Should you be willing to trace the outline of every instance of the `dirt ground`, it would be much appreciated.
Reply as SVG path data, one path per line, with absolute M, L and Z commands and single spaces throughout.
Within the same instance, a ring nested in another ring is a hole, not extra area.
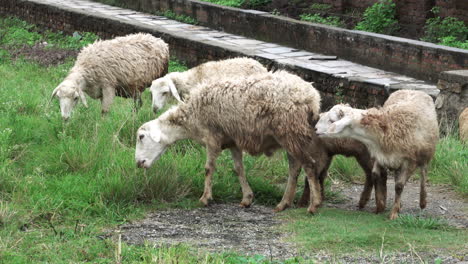
M 244 209 L 235 204 L 214 204 L 209 207 L 190 210 L 176 209 L 161 210 L 151 214 L 143 220 L 125 224 L 120 227 L 123 241 L 133 244 L 141 244 L 145 241 L 159 245 L 173 245 L 181 243 L 187 244 L 195 248 L 212 252 L 220 252 L 233 251 L 248 255 L 263 255 L 272 260 L 280 260 L 297 256 L 297 250 L 293 244 L 285 242 L 289 234 L 280 232 L 280 226 L 284 220 L 276 218 L 272 208 L 254 204 L 251 208 Z M 441 186 L 428 186 L 428 206 L 422 213 L 419 207 L 419 182 L 409 182 L 405 187 L 402 199 L 403 203 L 402 214 L 422 214 L 426 216 L 442 217 L 451 224 L 459 228 L 468 228 L 468 207 L 466 202 L 455 193 Z M 396 255 L 388 256 L 383 261 L 375 256 L 343 256 L 335 257 L 323 252 L 315 252 L 311 257 L 319 262 L 371 263 L 380 262 L 389 263 L 402 262 L 411 263 L 420 261 L 413 252 L 404 252 Z M 363 187 L 362 185 L 337 183 L 332 185 L 333 190 L 340 191 L 344 197 L 343 202 L 338 204 L 325 202 L 324 207 L 334 207 L 346 210 L 357 210 L 358 199 Z M 442 256 L 436 253 L 426 253 L 420 257 L 427 259 L 439 258 L 445 263 L 459 263 L 459 260 L 449 256 Z M 387 213 L 393 202 L 394 185 L 393 180 L 389 179 L 388 186 Z M 365 210 L 371 212 L 376 208 L 373 198 Z
M 33 46 L 29 46 L 25 45 L 21 47 L 17 48 L 6 48 L 10 53 L 14 60 L 22 58 L 36 62 L 44 67 L 57 65 L 63 63 L 70 58 L 75 58 L 78 54 L 78 50 L 63 49 L 53 48 L 47 48 L 48 44 L 44 42 L 45 43 L 39 43 Z

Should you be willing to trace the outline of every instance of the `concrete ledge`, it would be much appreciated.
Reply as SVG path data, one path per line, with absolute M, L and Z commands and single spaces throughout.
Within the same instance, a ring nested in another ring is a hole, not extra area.
M 237 9 L 194 0 L 122 0 L 120 1 L 130 8 L 147 12 L 154 10 L 162 11 L 171 10 L 178 14 L 183 14 L 193 17 L 203 25 L 235 34 L 315 52 L 337 56 L 341 58 L 381 69 L 395 72 L 435 83 L 440 72 L 468 68 L 468 50 L 453 48 L 420 41 L 367 32 L 349 30 L 323 25 L 304 22 L 280 16 L 275 16 L 261 11 Z

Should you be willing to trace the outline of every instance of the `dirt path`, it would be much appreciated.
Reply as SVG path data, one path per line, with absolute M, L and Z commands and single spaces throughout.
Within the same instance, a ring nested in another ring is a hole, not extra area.
M 280 220 L 274 217 L 273 209 L 259 205 L 255 205 L 248 209 L 240 208 L 237 204 L 214 204 L 209 207 L 190 210 L 177 209 L 165 210 L 153 213 L 143 220 L 138 222 L 126 224 L 121 227 L 123 241 L 133 244 L 141 244 L 145 241 L 157 244 L 172 245 L 184 243 L 196 248 L 201 248 L 213 252 L 235 251 L 250 255 L 261 255 L 276 259 L 292 258 L 296 253 L 292 245 L 281 240 L 288 234 L 281 234 L 274 228 L 280 226 Z

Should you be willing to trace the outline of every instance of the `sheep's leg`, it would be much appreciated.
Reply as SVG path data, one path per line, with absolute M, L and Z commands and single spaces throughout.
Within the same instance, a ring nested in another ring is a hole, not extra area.
M 105 88 L 104 90 L 103 88 L 102 101 L 101 99 L 102 105 L 102 114 L 109 112 L 110 108 L 110 106 L 112 103 L 115 96 L 115 90 L 111 88 Z
M 276 207 L 275 210 L 277 212 L 282 211 L 287 208 L 291 205 L 294 199 L 295 194 L 297 185 L 297 179 L 301 169 L 301 165 L 300 161 L 299 161 L 293 157 L 288 153 L 287 158 L 288 156 L 289 170 L 289 175 L 287 184 L 285 192 L 281 201 Z
M 133 99 L 134 101 L 134 108 L 137 113 L 138 111 L 142 106 L 143 104 L 143 102 L 141 98 L 141 94 L 140 92 L 136 92 L 136 94 L 135 94 Z
M 375 187 L 375 196 L 376 208 L 375 213 L 380 213 L 384 211 L 386 207 L 386 203 L 387 189 L 386 185 L 387 177 L 387 173 L 385 169 L 386 168 L 381 167 L 377 162 L 374 162 L 374 163 L 371 175 L 373 183 Z
M 313 168 L 311 168 L 308 166 L 304 166 L 304 169 L 306 173 L 310 188 L 310 201 L 308 209 L 308 212 L 313 214 L 317 211 L 317 207 L 319 207 L 322 201 L 320 191 L 321 189 L 318 177 L 317 177 L 315 172 Z
M 420 168 L 421 170 L 420 189 L 420 208 L 423 209 L 426 207 L 427 203 L 426 201 L 427 195 L 425 187 L 425 183 L 427 178 L 427 164 L 425 164 Z
M 208 206 L 209 202 L 209 200 L 212 200 L 212 176 L 215 170 L 215 163 L 216 159 L 221 151 L 221 149 L 216 147 L 211 147 L 207 145 L 207 160 L 205 166 L 205 181 L 204 192 L 200 199 L 199 200 L 206 206 Z
M 320 188 L 321 198 L 323 202 L 325 199 L 325 187 L 324 182 L 325 180 L 328 176 L 328 169 L 331 163 L 332 159 L 330 158 L 326 163 L 323 170 L 322 171 L 319 176 Z M 304 207 L 309 204 L 310 198 L 310 189 L 308 180 L 306 175 L 305 179 L 303 195 L 302 196 L 297 204 L 300 207 Z
M 401 206 L 401 195 L 405 185 L 407 181 L 415 169 L 415 165 L 413 164 L 404 164 L 401 169 L 399 174 L 395 180 L 395 199 L 393 207 L 389 218 L 392 220 L 396 219 L 400 210 Z
M 240 204 L 241 207 L 249 207 L 252 203 L 254 195 L 252 190 L 248 183 L 247 179 L 246 178 L 244 168 L 243 166 L 242 153 L 237 147 L 230 149 L 234 163 L 234 168 L 237 175 L 238 175 L 239 181 L 241 185 L 243 196 L 243 198 Z
M 371 196 L 374 184 L 373 175 L 372 177 L 373 162 L 367 156 L 366 158 L 356 157 L 356 161 L 360 164 L 361 168 L 364 170 L 366 178 L 365 181 L 364 188 L 361 194 L 358 206 L 359 209 L 364 209 Z
M 298 207 L 306 207 L 309 203 L 310 193 L 310 189 L 309 184 L 306 176 L 304 179 L 304 188 L 303 193 L 300 199 L 297 204 Z

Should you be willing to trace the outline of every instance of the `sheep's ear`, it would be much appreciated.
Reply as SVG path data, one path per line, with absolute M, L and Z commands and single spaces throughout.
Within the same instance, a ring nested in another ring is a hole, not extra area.
M 88 106 L 86 98 L 83 91 L 81 90 L 79 90 L 79 96 L 83 104 L 87 109 L 88 107 Z
M 150 135 L 151 139 L 157 143 L 159 143 L 161 139 L 161 131 L 158 129 L 153 129 L 150 131 Z
M 57 93 L 59 89 L 59 87 L 56 87 L 53 91 L 51 95 L 51 101 L 55 95 L 56 96 Z
M 181 99 L 181 98 L 172 80 L 168 80 L 170 81 L 168 82 L 171 94 L 180 102 L 184 102 Z
M 339 109 L 338 114 L 338 118 L 341 119 L 343 118 L 345 114 L 343 110 L 341 109 Z
M 334 123 L 333 122 L 333 126 L 332 126 L 334 131 L 330 131 L 333 133 L 338 133 L 342 132 L 345 128 L 350 127 L 352 123 L 352 119 L 348 117 L 345 117 Z

